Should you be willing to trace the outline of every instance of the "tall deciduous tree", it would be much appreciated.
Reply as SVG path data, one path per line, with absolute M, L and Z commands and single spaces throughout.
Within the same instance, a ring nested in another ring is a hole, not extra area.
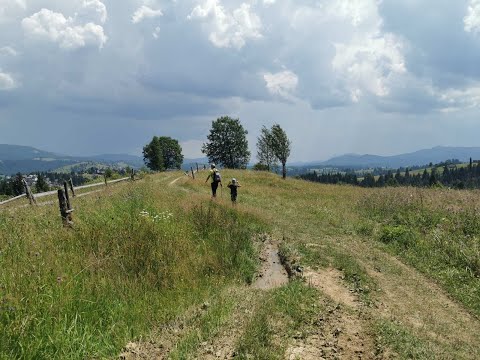
M 174 139 L 170 137 L 160 137 L 159 139 L 161 148 L 162 150 L 162 154 L 164 165 L 166 169 L 180 169 L 183 162 L 184 157 L 182 154 L 182 149 L 178 141 L 179 140 Z
M 143 152 L 144 162 L 148 168 L 154 171 L 161 171 L 165 169 L 164 164 L 161 147 L 159 137 L 154 136 L 151 142 L 145 146 L 144 145 Z
M 177 140 L 169 137 L 160 137 L 154 136 L 151 142 L 143 148 L 143 154 L 145 163 L 147 167 L 154 171 L 162 171 L 166 169 L 180 169 L 183 161 L 182 149 Z
M 286 177 L 286 163 L 290 155 L 291 149 L 291 142 L 288 138 L 284 130 L 278 124 L 272 125 L 271 132 L 272 140 L 273 152 L 276 158 L 281 162 L 282 166 L 282 174 L 284 180 Z
M 208 142 L 203 144 L 202 151 L 208 157 L 209 161 L 222 165 L 228 168 L 246 168 L 251 155 L 248 149 L 248 142 L 246 136 L 249 132 L 244 129 L 239 120 L 224 116 L 212 122 L 212 127 L 208 136 L 207 135 Z
M 257 139 L 257 157 L 260 164 L 265 165 L 268 171 L 271 171 L 272 167 L 277 165 L 277 159 L 274 152 L 273 145 L 273 140 L 272 131 L 264 126 L 263 125 L 260 135 Z

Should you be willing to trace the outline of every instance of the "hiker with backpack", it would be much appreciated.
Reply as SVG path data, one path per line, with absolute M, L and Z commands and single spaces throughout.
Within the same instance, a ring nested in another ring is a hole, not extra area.
M 239 186 L 240 188 L 241 186 L 235 178 L 232 178 L 231 182 L 226 186 L 229 188 L 230 188 L 232 205 L 236 205 L 238 190 Z
M 210 172 L 205 182 L 206 183 L 210 178 L 211 180 L 212 198 L 216 198 L 216 193 L 219 183 L 222 188 L 223 188 L 223 184 L 222 184 L 220 172 L 216 169 L 215 164 L 212 164 L 211 167 Z

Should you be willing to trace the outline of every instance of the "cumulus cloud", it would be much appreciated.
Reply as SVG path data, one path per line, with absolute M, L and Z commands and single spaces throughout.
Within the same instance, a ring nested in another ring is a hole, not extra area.
M 298 76 L 294 73 L 288 70 L 276 73 L 264 73 L 263 77 L 266 84 L 266 87 L 271 94 L 280 96 L 289 100 L 292 96 L 292 92 L 297 88 L 298 82 Z
M 132 16 L 132 23 L 136 24 L 141 22 L 146 19 L 149 19 L 158 17 L 163 16 L 163 12 L 159 9 L 155 10 L 145 5 L 142 6 L 136 10 Z
M 62 48 L 69 50 L 89 46 L 96 46 L 101 49 L 107 41 L 107 37 L 102 26 L 89 22 L 85 24 L 77 24 L 77 20 L 71 17 L 66 17 L 61 13 L 54 12 L 45 8 L 31 16 L 22 20 L 22 26 L 26 35 L 32 38 L 45 40 L 56 43 Z
M 332 62 L 333 69 L 343 77 L 350 92 L 353 101 L 357 102 L 364 91 L 366 91 L 377 96 L 385 96 L 389 94 L 389 80 L 392 75 L 398 74 L 402 74 L 406 72 L 405 61 L 402 52 L 402 44 L 393 34 L 387 34 L 383 36 L 372 38 L 368 37 L 349 44 L 336 44 L 336 54 Z
M 480 32 L 480 0 L 470 0 L 468 8 L 466 17 L 464 19 L 464 27 L 465 31 L 469 32 L 478 33 Z
M 382 31 L 382 19 L 379 13 L 377 0 L 336 0 L 328 4 L 325 12 L 331 18 L 339 18 L 348 21 L 353 28 L 348 38 L 334 43 L 335 49 L 335 55 L 331 61 L 331 65 L 339 81 L 343 83 L 353 101 L 358 102 L 365 93 L 380 97 L 388 96 L 390 89 L 390 79 L 397 75 L 407 73 L 403 51 L 404 47 L 402 40 L 394 34 Z
M 0 91 L 10 90 L 15 89 L 18 85 L 18 84 L 13 77 L 13 76 L 7 73 L 2 72 L 1 68 L 0 71 Z
M 106 5 L 99 0 L 83 0 L 82 6 L 80 10 L 77 15 L 77 21 L 80 16 L 90 22 L 93 18 L 97 20 L 102 24 L 106 22 L 108 17 Z
M 204 0 L 201 4 L 197 5 L 192 11 L 188 18 L 191 19 L 199 19 L 207 23 L 210 31 L 209 39 L 216 47 L 225 48 L 232 47 L 238 49 L 244 47 L 248 39 L 257 39 L 262 36 L 261 32 L 262 24 L 258 15 L 251 10 L 251 4 L 243 3 L 236 9 L 232 11 L 228 11 L 222 4 L 220 0 Z

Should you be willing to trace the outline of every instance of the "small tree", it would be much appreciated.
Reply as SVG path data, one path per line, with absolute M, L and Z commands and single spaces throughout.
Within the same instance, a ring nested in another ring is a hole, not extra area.
M 37 193 L 46 192 L 50 190 L 49 186 L 46 181 L 45 177 L 40 173 L 38 173 L 37 176 L 37 180 L 35 186 Z
M 267 169 L 267 171 L 271 171 L 272 167 L 277 167 L 277 162 L 276 164 L 277 159 L 274 152 L 273 145 L 273 140 L 272 131 L 263 126 L 260 135 L 257 139 L 257 156 L 259 163 L 265 165 Z
M 113 176 L 113 170 L 111 168 L 107 168 L 105 171 L 105 177 L 108 178 L 112 178 Z
M 281 162 L 282 166 L 282 176 L 284 180 L 286 177 L 286 163 L 290 155 L 291 149 L 291 142 L 288 138 L 284 130 L 277 124 L 272 126 L 271 132 L 273 152 L 276 158 Z
M 25 190 L 24 187 L 23 181 L 23 177 L 21 173 L 17 173 L 11 184 L 13 192 L 13 195 L 18 196 L 23 194 Z
M 207 135 L 208 142 L 203 144 L 202 148 L 202 152 L 207 155 L 209 161 L 222 165 L 228 168 L 246 168 L 251 155 L 248 149 L 248 142 L 246 138 L 248 132 L 244 129 L 239 120 L 224 116 L 212 122 L 212 127 L 208 136 Z

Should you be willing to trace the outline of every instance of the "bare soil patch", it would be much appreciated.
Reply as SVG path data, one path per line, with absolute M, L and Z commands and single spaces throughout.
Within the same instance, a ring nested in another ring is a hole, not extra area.
M 304 277 L 308 284 L 320 290 L 328 296 L 335 302 L 341 304 L 346 305 L 352 308 L 356 308 L 359 304 L 358 299 L 345 285 L 342 280 L 343 275 L 341 271 L 331 268 L 314 271 L 310 269 L 306 269 L 304 272 Z
M 291 360 L 302 359 L 306 360 L 323 359 L 375 359 L 374 340 L 368 332 L 368 316 L 355 294 L 351 292 L 342 280 L 342 272 L 330 268 L 317 271 L 306 269 L 304 276 L 308 284 L 318 289 L 330 299 L 322 298 L 322 302 L 328 310 L 326 316 L 319 319 L 318 329 L 311 335 L 304 339 L 295 339 L 293 343 L 287 350 L 284 358 Z

